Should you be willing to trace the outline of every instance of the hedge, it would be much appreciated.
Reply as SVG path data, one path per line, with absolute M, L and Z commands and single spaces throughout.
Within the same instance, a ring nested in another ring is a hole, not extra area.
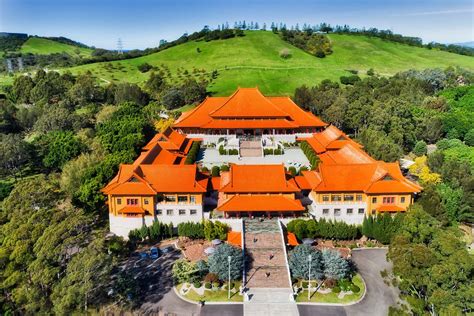
M 305 238 L 325 238 L 330 239 L 351 240 L 360 237 L 360 226 L 348 224 L 344 222 L 328 220 L 323 218 L 318 221 L 313 219 L 309 220 L 298 219 L 290 221 L 287 226 L 287 230 L 293 233 L 301 240 Z
M 311 169 L 314 170 L 318 167 L 320 160 L 318 156 L 314 150 L 308 143 L 307 141 L 303 141 L 300 143 L 300 147 L 306 156 L 309 161 L 311 165 Z
M 185 160 L 185 164 L 192 164 L 195 162 L 200 149 L 200 142 L 198 141 L 194 141 L 189 151 Z
M 204 226 L 202 223 L 190 222 L 183 222 L 185 223 L 180 223 L 178 226 L 178 236 L 188 237 L 193 239 L 197 239 L 204 238 Z

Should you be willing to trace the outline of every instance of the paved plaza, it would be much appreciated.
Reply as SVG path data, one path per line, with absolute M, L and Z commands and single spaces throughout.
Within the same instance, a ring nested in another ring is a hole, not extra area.
M 302 166 L 305 166 L 309 168 L 310 164 L 307 158 L 301 149 L 297 148 L 286 149 L 283 155 L 269 155 L 262 157 L 240 157 L 237 155 L 220 155 L 217 149 L 212 148 L 201 149 L 197 159 L 197 163 L 202 163 L 203 167 L 211 168 L 216 165 L 219 166 L 230 163 L 241 164 L 251 164 L 255 165 L 270 164 L 284 164 L 286 168 L 293 166 L 298 169 Z

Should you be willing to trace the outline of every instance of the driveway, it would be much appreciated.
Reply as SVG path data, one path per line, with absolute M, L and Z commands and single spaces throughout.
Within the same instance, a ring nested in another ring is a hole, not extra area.
M 367 292 L 363 300 L 357 304 L 343 307 L 327 306 L 297 305 L 301 316 L 308 316 L 312 315 L 325 316 L 337 316 L 341 315 L 356 316 L 361 316 L 372 315 L 379 316 L 387 315 L 389 306 L 395 305 L 398 299 L 398 288 L 389 287 L 384 283 L 379 271 L 391 269 L 391 265 L 386 259 L 387 249 L 364 249 L 362 250 L 353 250 L 352 254 L 352 258 L 358 267 L 359 271 L 366 283 L 367 288 Z
M 380 275 L 380 271 L 387 269 L 391 269 L 391 264 L 386 261 L 387 249 L 364 249 L 362 250 L 353 250 L 352 257 L 367 285 L 367 292 L 363 300 L 357 304 L 343 307 L 333 306 L 298 305 L 298 311 L 301 316 L 338 316 L 342 315 L 355 316 L 363 316 L 372 315 L 379 316 L 387 315 L 389 306 L 395 305 L 398 299 L 398 290 L 392 287 L 388 287 L 383 281 Z M 175 250 L 170 253 L 165 255 L 156 263 L 160 271 L 156 277 L 149 281 L 153 281 L 156 285 L 147 297 L 143 298 L 144 303 L 140 310 L 145 314 L 150 314 L 158 312 L 169 313 L 178 316 L 238 316 L 243 315 L 243 304 L 223 305 L 207 305 L 201 308 L 198 305 L 189 303 L 179 298 L 175 293 L 172 287 L 171 267 L 174 260 L 180 257 L 179 251 Z

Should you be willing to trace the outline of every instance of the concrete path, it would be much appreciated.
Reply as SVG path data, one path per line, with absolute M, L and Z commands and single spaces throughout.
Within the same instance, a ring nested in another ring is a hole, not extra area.
M 262 288 L 256 289 L 249 289 L 249 301 L 244 303 L 244 316 L 297 316 L 299 315 L 296 303 L 290 301 L 290 297 L 292 294 L 291 289 L 277 289 L 273 288 L 267 289 Z

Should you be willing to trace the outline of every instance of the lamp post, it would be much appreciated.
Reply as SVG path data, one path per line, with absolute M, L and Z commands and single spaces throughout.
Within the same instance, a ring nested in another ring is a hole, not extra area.
M 308 283 L 308 301 L 310 300 L 310 296 L 311 282 L 310 284 L 311 280 L 311 267 L 312 257 L 311 253 L 308 257 L 309 265 Z
M 231 256 L 229 256 L 227 257 L 228 261 L 228 300 L 230 300 L 230 280 L 231 282 L 230 277 L 230 270 Z

